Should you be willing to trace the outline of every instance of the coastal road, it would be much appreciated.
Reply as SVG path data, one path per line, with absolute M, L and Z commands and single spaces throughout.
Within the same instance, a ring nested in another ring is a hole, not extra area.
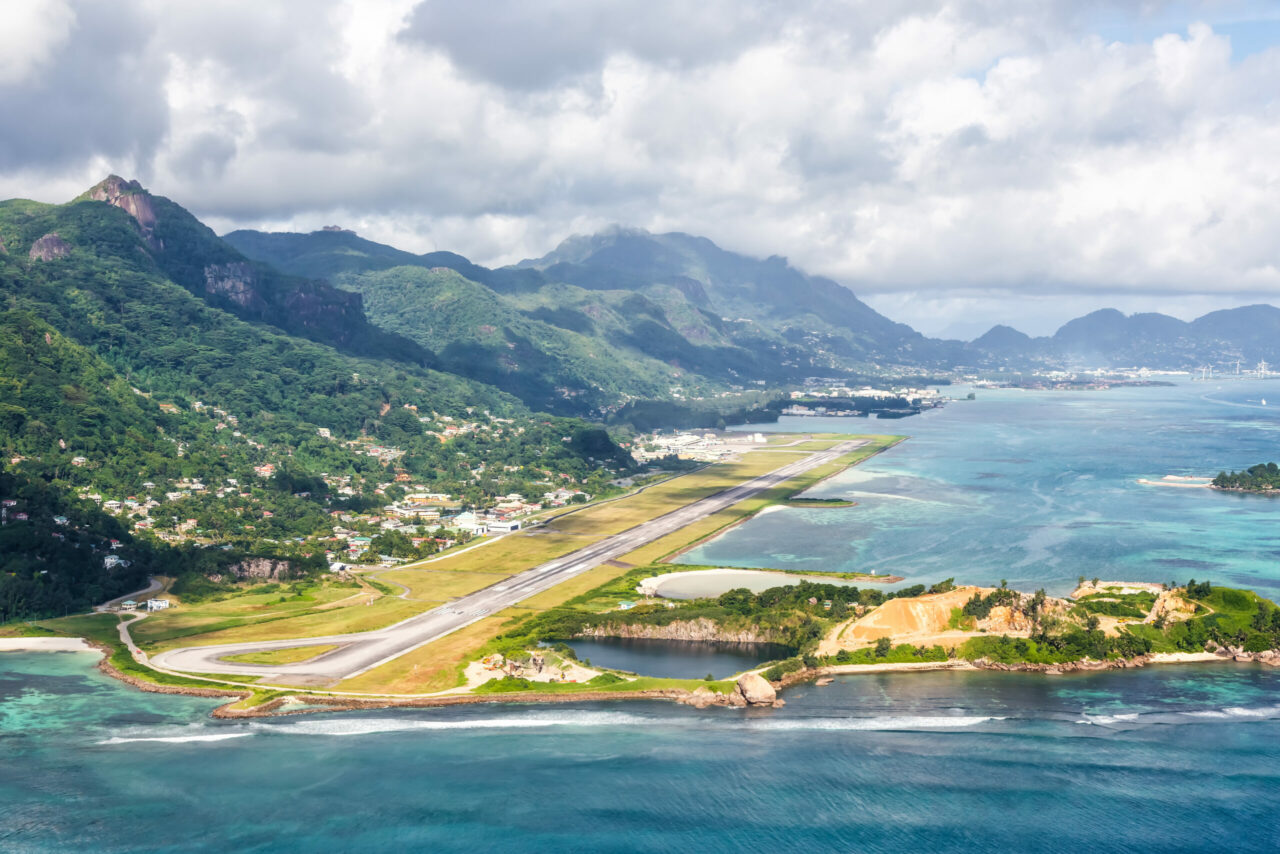
M 194 673 L 286 677 L 289 681 L 328 682 L 357 676 L 578 575 L 811 470 L 827 464 L 866 443 L 853 439 L 787 464 L 771 472 L 709 496 L 570 553 L 517 574 L 478 591 L 384 629 L 369 632 L 283 640 L 181 648 L 157 654 L 149 659 L 152 665 L 162 669 Z M 304 662 L 284 665 L 255 665 L 222 660 L 227 656 L 313 645 L 335 645 L 339 648 Z

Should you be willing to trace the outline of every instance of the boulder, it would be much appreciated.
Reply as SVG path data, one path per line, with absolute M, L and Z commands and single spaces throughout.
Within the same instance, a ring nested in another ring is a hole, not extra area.
M 777 700 L 777 695 L 773 686 L 762 676 L 756 673 L 745 673 L 737 681 L 734 694 L 742 697 L 746 705 L 771 705 Z

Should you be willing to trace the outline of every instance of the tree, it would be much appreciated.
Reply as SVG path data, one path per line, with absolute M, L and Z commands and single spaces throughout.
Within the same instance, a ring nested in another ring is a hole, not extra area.
M 875 644 L 874 653 L 877 658 L 886 658 L 892 649 L 892 642 L 890 637 L 885 636 L 878 639 Z

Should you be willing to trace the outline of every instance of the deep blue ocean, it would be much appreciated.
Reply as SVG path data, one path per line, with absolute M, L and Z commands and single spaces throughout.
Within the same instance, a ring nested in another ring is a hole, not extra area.
M 139 693 L 96 672 L 92 653 L 0 653 L 0 851 L 284 851 L 723 852 L 768 851 L 950 852 L 1273 851 L 1280 849 L 1280 671 L 1245 664 L 1181 665 L 1068 676 L 947 672 L 845 677 L 828 686 L 788 689 L 785 708 L 764 710 L 695 709 L 649 702 L 543 707 L 514 705 L 324 714 L 248 722 L 211 720 L 213 700 Z M 690 559 L 734 565 L 874 568 L 918 582 L 948 577 L 1065 591 L 1078 575 L 1163 580 L 1191 575 L 1275 592 L 1280 583 L 1279 500 L 1140 486 L 1138 477 L 1202 474 L 1276 458 L 1280 411 L 1259 403 L 1269 390 L 1280 406 L 1280 383 L 1187 384 L 1177 387 L 1085 393 L 979 392 L 979 399 L 906 421 L 791 421 L 782 429 L 874 429 L 911 434 L 911 441 L 822 486 L 818 493 L 854 497 L 857 508 L 776 511 L 733 530 Z

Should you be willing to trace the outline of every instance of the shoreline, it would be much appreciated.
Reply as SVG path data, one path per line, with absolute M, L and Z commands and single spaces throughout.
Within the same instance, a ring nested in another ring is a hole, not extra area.
M 97 652 L 103 654 L 95 669 L 136 689 L 146 692 L 228 700 L 209 713 L 215 719 L 239 719 L 397 708 L 428 708 L 488 704 L 536 705 L 631 700 L 667 701 L 699 708 L 732 706 L 727 702 L 696 703 L 697 693 L 681 688 L 648 689 L 639 691 L 521 692 L 502 694 L 448 694 L 408 696 L 389 695 L 362 697 L 309 694 L 304 688 L 293 692 L 283 688 L 270 689 L 283 694 L 251 708 L 236 708 L 237 704 L 255 695 L 251 688 L 174 686 L 150 682 L 120 671 L 110 663 L 110 649 L 83 638 L 61 637 L 0 638 L 0 652 Z M 1246 663 L 1280 667 L 1280 653 L 1243 653 L 1225 649 L 1220 652 L 1152 653 L 1128 659 L 1074 661 L 1055 664 L 1014 663 L 1006 664 L 983 659 L 871 664 L 827 665 L 790 672 L 772 686 L 780 692 L 795 685 L 818 682 L 825 686 L 832 677 L 938 671 L 1032 673 L 1048 676 L 1175 664 Z M 306 704 L 306 708 L 284 709 L 290 703 Z

